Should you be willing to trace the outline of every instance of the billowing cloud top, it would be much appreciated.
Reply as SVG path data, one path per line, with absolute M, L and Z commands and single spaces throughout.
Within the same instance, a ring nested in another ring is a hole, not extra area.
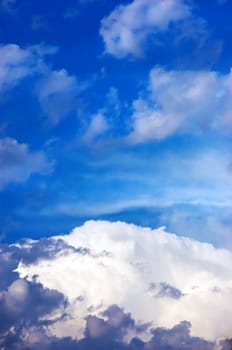
M 116 339 L 129 344 L 135 336 L 142 342 L 149 343 L 144 349 L 150 349 L 159 339 L 157 327 L 173 329 L 172 334 L 176 332 L 185 333 L 187 338 L 192 337 L 206 339 L 208 348 L 219 338 L 229 337 L 231 329 L 232 315 L 231 303 L 232 293 L 232 255 L 229 251 L 215 248 L 211 245 L 168 233 L 162 228 L 154 230 L 120 222 L 88 221 L 83 226 L 75 228 L 70 234 L 37 241 L 27 240 L 9 247 L 9 252 L 4 252 L 3 258 L 9 260 L 9 265 L 4 264 L 2 270 L 13 268 L 11 253 L 18 257 L 14 264 L 16 269 L 9 283 L 8 292 L 3 292 L 3 306 L 8 307 L 8 295 L 22 305 L 27 305 L 30 285 L 47 293 L 44 302 L 52 298 L 49 304 L 51 309 L 41 307 L 47 315 L 46 330 L 56 338 L 72 337 L 77 343 L 86 336 L 95 339 Z M 32 303 L 43 303 L 43 299 L 37 299 Z M 16 279 L 17 272 L 21 279 Z M 227 322 L 219 322 L 222 318 Z M 130 319 L 124 321 L 125 316 Z

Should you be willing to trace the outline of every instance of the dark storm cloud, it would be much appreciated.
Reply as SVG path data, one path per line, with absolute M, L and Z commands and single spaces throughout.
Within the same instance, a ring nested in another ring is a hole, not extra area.
M 151 350 L 155 349 L 162 350 L 204 350 L 211 350 L 214 348 L 214 344 L 203 339 L 198 337 L 191 337 L 190 333 L 191 325 L 188 321 L 184 321 L 169 330 L 168 329 L 158 328 L 153 331 L 153 336 L 150 341 L 145 344 L 144 350 Z
M 218 349 L 223 350 L 231 350 L 232 348 L 232 338 L 230 339 L 228 339 L 220 341 L 219 344 L 220 348 Z
M 14 252 L 16 258 L 25 264 L 30 264 L 37 263 L 41 260 L 46 259 L 51 260 L 55 258 L 59 254 L 65 255 L 70 253 L 75 252 L 84 255 L 90 254 L 90 250 L 82 247 L 76 248 L 73 247 L 64 242 L 62 239 L 43 238 L 37 241 L 20 240 L 19 245 L 12 245 L 12 249 Z
M 15 247 L 1 245 L 0 250 L 0 345 L 1 349 L 12 349 L 10 344 L 16 342 L 18 349 L 23 349 L 24 347 L 20 345 L 21 341 L 20 338 L 25 331 L 31 327 L 40 327 L 52 322 L 49 316 L 52 312 L 59 310 L 62 318 L 63 311 L 66 305 L 66 301 L 63 295 L 57 291 L 44 288 L 41 284 L 33 282 L 29 282 L 24 279 L 19 278 L 18 273 L 14 271 L 17 267 L 19 261 L 19 257 L 16 251 Z M 43 317 L 43 321 L 39 319 Z

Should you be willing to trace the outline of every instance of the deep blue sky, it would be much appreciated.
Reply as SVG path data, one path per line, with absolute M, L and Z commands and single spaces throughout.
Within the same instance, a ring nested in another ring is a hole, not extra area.
M 231 246 L 232 178 L 231 136 L 232 118 L 232 78 L 230 74 L 232 51 L 231 44 L 232 28 L 230 23 L 232 11 L 231 1 L 208 0 L 202 1 L 167 0 L 160 9 L 160 1 L 73 0 L 65 1 L 1 0 L 0 5 L 0 189 L 0 232 L 3 239 L 9 242 L 27 236 L 34 238 L 66 232 L 76 225 L 90 218 L 106 218 L 112 220 L 122 220 L 155 227 L 164 225 L 177 234 L 189 236 L 221 246 Z

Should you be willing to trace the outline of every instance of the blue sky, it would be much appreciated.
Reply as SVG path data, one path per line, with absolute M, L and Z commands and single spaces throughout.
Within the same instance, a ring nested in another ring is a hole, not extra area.
M 232 136 L 232 111 L 231 26 L 232 4 L 230 0 L 0 0 L 0 349 L 5 350 L 105 350 L 231 350 L 232 298 Z
M 231 246 L 231 212 L 231 129 L 232 121 L 231 108 L 232 78 L 230 74 L 231 62 L 231 34 L 230 15 L 232 10 L 230 1 L 167 1 L 163 2 L 91 0 L 56 1 L 55 7 L 52 1 L 18 0 L 2 0 L 0 10 L 0 100 L 1 108 L 0 131 L 0 148 L 1 170 L 0 179 L 1 235 L 4 240 L 10 242 L 25 236 L 37 238 L 67 231 L 90 218 L 121 220 L 152 227 L 165 226 L 175 233 L 214 243 L 219 246 Z

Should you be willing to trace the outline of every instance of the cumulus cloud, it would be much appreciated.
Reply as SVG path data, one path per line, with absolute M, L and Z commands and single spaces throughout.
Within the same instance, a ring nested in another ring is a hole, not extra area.
M 128 137 L 128 141 L 134 143 L 144 142 L 156 139 L 162 139 L 176 133 L 191 132 L 202 132 L 223 127 L 225 124 L 230 126 L 231 122 L 231 73 L 227 75 L 222 76 L 215 72 L 211 71 L 168 71 L 159 67 L 157 67 L 150 71 L 150 78 L 147 93 L 143 92 L 143 96 L 134 101 L 133 105 L 134 111 L 132 118 L 132 131 Z
M 20 183 L 25 181 L 34 173 L 40 173 L 44 174 L 49 173 L 52 169 L 52 163 L 48 161 L 45 155 L 42 151 L 38 152 L 30 150 L 27 144 L 20 143 L 16 140 L 12 138 L 2 138 L 0 141 L 0 165 L 1 169 L 0 176 L 0 189 L 4 188 L 8 183 L 12 182 L 16 182 Z
M 190 324 L 187 322 L 183 322 L 169 330 L 160 328 L 152 330 L 148 341 L 143 341 L 138 337 L 149 328 L 149 324 L 136 323 L 132 316 L 117 305 L 113 305 L 104 310 L 99 317 L 87 313 L 84 322 L 85 324 L 83 336 L 79 339 L 73 339 L 70 337 L 56 337 L 48 328 L 68 317 L 67 310 L 67 302 L 61 293 L 43 287 L 35 279 L 31 282 L 19 278 L 17 273 L 13 272 L 13 267 L 17 265 L 20 259 L 17 253 L 23 253 L 26 246 L 21 244 L 20 248 L 12 245 L 11 247 L 1 246 L 2 257 L 7 258 L 8 264 L 1 265 L 0 272 L 4 274 L 11 271 L 14 275 L 14 279 L 5 286 L 0 288 L 0 309 L 1 313 L 0 328 L 0 345 L 2 349 L 10 349 L 14 350 L 25 349 L 38 350 L 42 348 L 47 350 L 54 349 L 82 350 L 99 349 L 114 349 L 121 350 L 149 349 L 155 347 L 158 349 L 163 349 L 163 347 L 172 345 L 171 349 L 179 349 L 179 344 L 184 343 L 190 349 L 196 349 L 196 345 L 204 345 L 206 349 L 211 349 L 212 343 L 199 338 L 190 337 Z M 30 245 L 32 241 L 27 243 Z
M 153 230 L 119 222 L 90 221 L 76 228 L 68 235 L 41 239 L 37 241 L 26 239 L 14 244 L 0 246 L 0 347 L 5 350 L 10 349 L 15 350 L 26 349 L 37 350 L 41 349 L 50 350 L 54 349 L 81 350 L 113 349 L 122 350 L 165 350 L 228 350 L 231 345 L 230 333 L 231 315 L 231 265 L 232 255 L 230 251 L 216 249 L 212 246 L 165 232 L 163 228 Z M 226 322 L 219 322 L 223 318 Z
M 101 25 L 100 33 L 104 40 L 106 52 L 120 58 L 130 55 L 139 56 L 143 51 L 142 47 L 147 38 L 152 34 L 154 34 L 160 31 L 162 32 L 167 31 L 172 23 L 178 22 L 190 16 L 191 14 L 191 10 L 187 3 L 181 0 L 168 0 L 164 1 L 160 0 L 153 1 L 145 0 L 135 0 L 130 3 L 125 5 L 120 5 L 115 8 L 111 14 L 103 19 Z
M 50 246 L 59 239 L 60 244 L 56 244 L 54 254 L 47 256 L 38 252 L 39 259 L 26 261 L 22 259 L 17 270 L 21 278 L 25 278 L 31 282 L 36 275 L 36 281 L 42 284 L 44 288 L 56 290 L 67 298 L 69 305 L 66 309 L 69 318 L 63 319 L 52 326 L 53 335 L 59 337 L 69 336 L 79 339 L 85 335 L 86 324 L 84 319 L 89 315 L 95 318 L 90 318 L 88 324 L 91 329 L 88 334 L 93 337 L 98 331 L 102 335 L 107 333 L 109 329 L 105 322 L 110 314 L 104 312 L 112 305 L 116 304 L 130 314 L 136 325 L 143 328 L 139 335 L 141 342 L 151 338 L 152 329 L 159 327 L 172 328 L 186 320 L 192 324 L 191 336 L 214 340 L 220 337 L 230 337 L 232 285 L 232 255 L 230 251 L 214 248 L 212 245 L 167 233 L 163 228 L 153 230 L 119 222 L 113 223 L 101 221 L 90 221 L 82 226 L 75 229 L 70 235 L 53 237 Z M 124 335 L 124 339 L 131 340 L 139 330 L 129 329 Z M 34 249 L 40 241 L 28 241 L 28 249 Z M 120 321 L 121 317 L 119 312 L 112 321 L 115 325 Z M 18 249 L 24 251 L 26 242 L 22 246 L 18 245 Z M 190 326 L 184 326 L 188 331 L 190 333 Z M 222 317 L 226 322 L 218 322 Z M 99 321 L 96 317 L 104 320 Z

